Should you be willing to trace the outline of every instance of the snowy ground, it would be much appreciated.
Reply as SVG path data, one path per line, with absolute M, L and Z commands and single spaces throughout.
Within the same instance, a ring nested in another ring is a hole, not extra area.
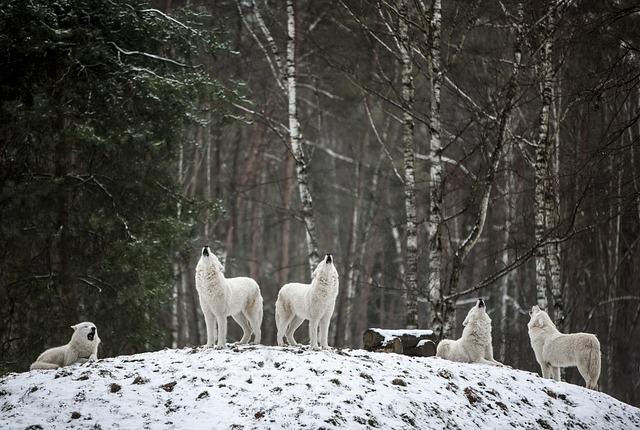
M 169 350 L 105 359 L 86 366 L 72 366 L 64 369 L 11 374 L 0 380 L 0 429 L 44 428 L 102 428 L 267 429 L 284 428 L 295 429 L 372 428 L 376 429 L 451 428 L 640 429 L 640 409 L 622 403 L 605 394 L 587 390 L 581 387 L 542 379 L 531 373 L 503 368 L 458 364 L 435 358 L 418 358 L 353 350 L 312 351 L 307 348 L 233 346 L 224 350 L 196 349 Z

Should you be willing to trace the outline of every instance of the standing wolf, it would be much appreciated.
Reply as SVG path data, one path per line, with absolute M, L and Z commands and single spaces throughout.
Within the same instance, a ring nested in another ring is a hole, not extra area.
M 540 366 L 543 378 L 552 378 L 560 382 L 560 368 L 576 366 L 584 379 L 587 388 L 597 390 L 598 383 L 601 367 L 601 361 L 600 344 L 595 335 L 586 333 L 564 334 L 559 332 L 547 313 L 534 305 L 530 313 L 531 318 L 528 324 L 528 331 L 532 347 L 537 361 Z
M 318 341 L 322 348 L 328 348 L 328 331 L 330 322 L 334 309 L 339 285 L 338 274 L 333 262 L 332 255 L 327 253 L 325 259 L 319 263 L 312 275 L 312 284 L 292 283 L 286 284 L 280 289 L 276 303 L 276 313 L 277 337 L 278 345 L 284 345 L 283 339 L 285 335 L 289 344 L 293 346 L 298 344 L 294 338 L 294 332 L 302 323 L 305 319 L 309 319 L 309 332 L 310 344 L 312 348 L 318 348 Z
M 93 361 L 97 359 L 97 352 L 98 346 L 101 341 L 98 336 L 95 324 L 88 322 L 82 322 L 71 327 L 74 331 L 68 344 L 61 346 L 52 348 L 47 350 L 40 355 L 35 362 L 31 364 L 30 369 L 55 369 L 75 363 L 83 363 L 89 361 Z
M 224 347 L 226 342 L 227 328 L 227 318 L 230 314 L 241 327 L 244 333 L 239 343 L 246 344 L 254 334 L 254 343 L 259 344 L 261 340 L 261 326 L 263 315 L 263 301 L 259 287 L 255 280 L 247 277 L 225 278 L 223 266 L 206 245 L 202 250 L 202 255 L 196 267 L 196 286 L 207 329 L 207 346 L 213 346 L 215 342 L 216 323 L 217 325 L 217 346 Z
M 477 363 L 502 366 L 502 364 L 495 360 L 493 356 L 491 329 L 491 318 L 487 315 L 485 304 L 482 298 L 479 298 L 476 304 L 468 313 L 463 323 L 464 328 L 461 339 L 455 340 L 443 339 L 437 346 L 436 356 L 453 361 L 467 363 Z

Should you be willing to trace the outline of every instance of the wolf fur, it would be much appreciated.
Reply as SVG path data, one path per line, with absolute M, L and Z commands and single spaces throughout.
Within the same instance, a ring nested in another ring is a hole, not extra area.
M 36 369 L 55 369 L 75 363 L 83 363 L 89 361 L 93 361 L 97 359 L 97 349 L 101 341 L 98 336 L 95 324 L 88 322 L 83 322 L 70 327 L 74 330 L 69 344 L 49 349 L 42 353 L 30 367 L 31 370 Z
M 467 363 L 478 363 L 499 366 L 503 364 L 497 361 L 493 357 L 491 329 L 491 320 L 486 311 L 486 305 L 481 297 L 474 307 L 470 309 L 463 323 L 464 328 L 461 339 L 455 340 L 445 339 L 439 342 L 437 347 L 436 356 L 452 361 Z
M 597 390 L 601 367 L 601 359 L 600 344 L 595 335 L 587 333 L 564 334 L 559 331 L 547 313 L 534 305 L 530 313 L 531 318 L 528 324 L 528 331 L 532 347 L 544 378 L 552 378 L 560 382 L 560 368 L 576 366 L 584 379 L 587 388 Z
M 318 344 L 323 348 L 328 348 L 328 333 L 330 321 L 334 310 L 336 298 L 338 294 L 339 283 L 338 274 L 330 254 L 326 254 L 325 258 L 321 261 L 313 272 L 311 284 L 293 283 L 286 284 L 280 289 L 276 303 L 276 308 L 275 312 L 277 329 L 277 339 L 278 345 L 283 346 L 285 336 L 288 343 L 293 346 L 298 345 L 294 337 L 294 333 L 304 320 L 309 320 L 309 332 L 310 344 L 312 348 L 318 348 Z
M 202 251 L 202 255 L 196 267 L 196 286 L 207 329 L 207 346 L 214 346 L 216 342 L 216 324 L 217 326 L 217 347 L 225 347 L 227 332 L 227 317 L 231 316 L 241 327 L 244 333 L 239 343 L 244 344 L 248 343 L 253 333 L 255 345 L 261 342 L 261 327 L 263 316 L 263 299 L 258 285 L 255 280 L 247 277 L 225 278 L 223 265 L 206 245 Z

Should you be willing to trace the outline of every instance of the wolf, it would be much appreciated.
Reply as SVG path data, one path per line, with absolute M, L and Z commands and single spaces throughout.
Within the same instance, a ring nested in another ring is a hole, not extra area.
M 479 298 L 474 307 L 470 309 L 463 323 L 464 328 L 461 339 L 453 340 L 444 339 L 438 343 L 436 352 L 436 356 L 453 361 L 467 363 L 478 363 L 499 366 L 503 366 L 503 364 L 495 360 L 493 356 L 491 329 L 491 320 L 486 311 L 486 307 L 482 298 Z
M 75 363 L 84 363 L 88 361 L 93 361 L 97 359 L 97 350 L 101 340 L 98 336 L 96 326 L 91 322 L 84 322 L 71 326 L 74 331 L 68 344 L 49 349 L 42 353 L 30 367 L 31 370 L 36 369 L 55 369 Z
M 326 254 L 325 258 L 319 263 L 312 275 L 312 280 L 310 284 L 292 283 L 285 284 L 280 290 L 277 298 L 275 314 L 277 329 L 277 341 L 279 346 L 283 346 L 285 336 L 290 346 L 298 345 L 294 337 L 294 333 L 304 320 L 309 319 L 309 335 L 311 348 L 318 349 L 318 344 L 323 348 L 328 348 L 328 332 L 330 322 L 334 309 L 339 287 L 338 273 L 333 262 L 332 254 Z
M 532 348 L 544 378 L 552 378 L 560 382 L 560 368 L 576 366 L 584 379 L 587 388 L 597 390 L 601 367 L 601 359 L 600 344 L 595 335 L 587 333 L 564 334 L 559 331 L 547 313 L 537 306 L 533 306 L 530 312 L 530 320 L 528 324 L 528 332 Z
M 245 277 L 225 278 L 224 269 L 218 258 L 213 254 L 208 246 L 204 246 L 199 260 L 196 267 L 195 281 L 200 303 L 204 316 L 207 329 L 207 346 L 214 346 L 216 342 L 216 324 L 217 326 L 217 347 L 224 347 L 226 343 L 227 329 L 227 319 L 229 315 L 241 326 L 243 333 L 240 343 L 246 345 L 254 335 L 253 343 L 259 344 L 261 340 L 261 327 L 263 316 L 263 299 L 258 285 L 255 280 Z

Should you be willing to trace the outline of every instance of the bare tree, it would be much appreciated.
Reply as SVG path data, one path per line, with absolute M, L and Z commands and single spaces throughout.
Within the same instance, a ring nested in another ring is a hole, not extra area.
M 407 308 L 406 328 L 417 328 L 418 324 L 417 243 L 417 217 L 414 162 L 415 158 L 413 109 L 414 89 L 412 67 L 407 20 L 410 20 L 406 0 L 402 0 L 400 6 L 400 15 L 398 19 L 399 36 L 396 40 L 401 59 L 402 93 L 403 110 L 402 117 L 402 137 L 404 153 L 404 185 L 406 220 L 406 248 L 405 255 L 406 267 L 405 274 L 406 304 Z
M 434 0 L 430 18 L 430 26 L 429 31 L 431 44 L 429 48 L 429 59 L 428 71 L 430 82 L 430 112 L 429 121 L 431 162 L 429 176 L 429 211 L 426 225 L 428 248 L 428 266 L 429 270 L 427 290 L 431 311 L 431 327 L 438 336 L 443 336 L 444 313 L 445 303 L 444 305 L 441 279 L 442 245 L 440 228 L 442 223 L 443 201 L 443 190 L 444 192 L 441 135 L 440 106 L 440 96 L 443 77 L 441 66 L 440 41 L 441 37 L 441 0 Z
M 538 135 L 535 148 L 535 164 L 534 168 L 535 176 L 535 235 L 536 243 L 544 243 L 553 230 L 553 213 L 556 200 L 554 196 L 553 177 L 553 156 L 554 148 L 550 133 L 553 86 L 553 29 L 556 7 L 555 0 L 549 0 L 540 28 L 540 36 L 541 44 L 538 54 L 538 61 L 537 68 L 540 85 L 541 105 L 538 122 Z M 554 318 L 559 325 L 564 318 L 561 286 L 560 281 L 560 256 L 559 243 L 555 241 L 550 241 L 544 246 L 538 247 L 535 254 L 537 299 L 538 305 L 541 309 L 547 309 L 548 305 L 547 293 L 550 289 L 553 298 Z

